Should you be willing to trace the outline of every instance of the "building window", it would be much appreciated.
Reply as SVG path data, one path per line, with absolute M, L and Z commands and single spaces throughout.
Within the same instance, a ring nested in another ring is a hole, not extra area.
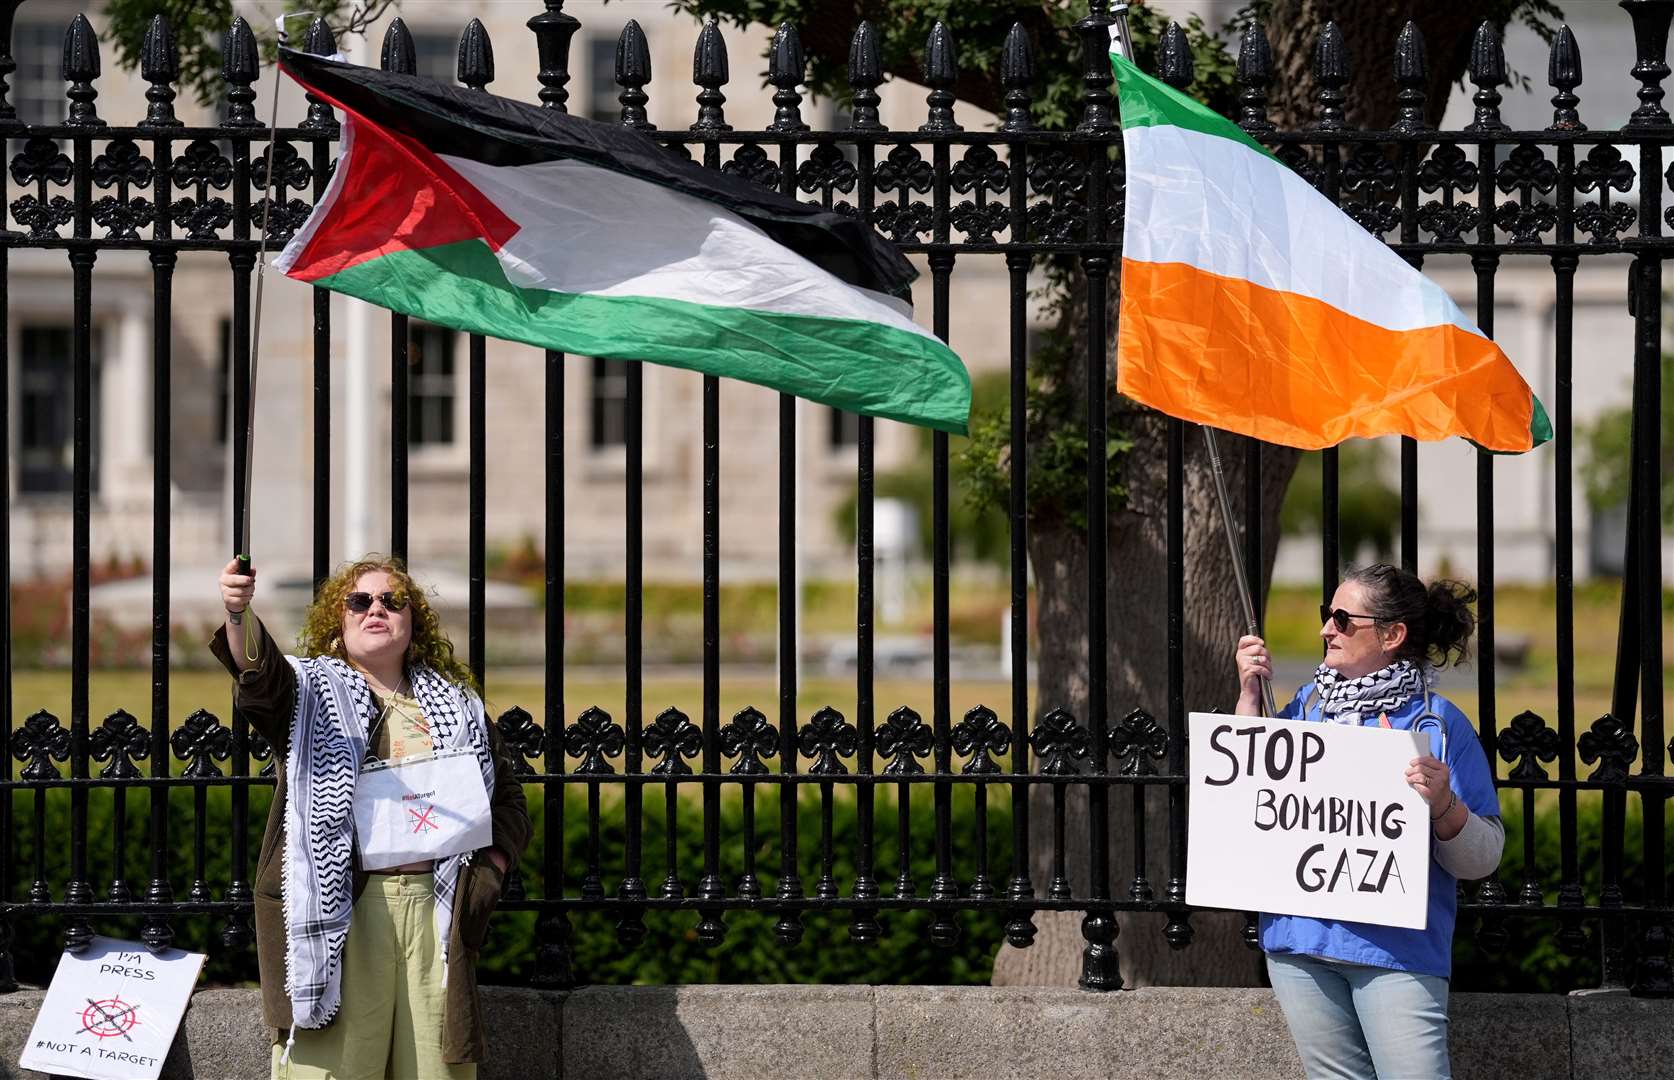
M 859 414 L 828 406 L 829 418 L 828 443 L 830 448 L 835 450 L 858 445 L 859 440 L 860 418 Z
M 58 325 L 26 325 L 20 328 L 22 362 L 19 379 L 18 489 L 25 493 L 54 493 L 71 491 L 73 475 L 73 350 L 71 328 Z M 96 331 L 91 342 L 91 491 L 98 492 L 101 401 L 99 357 L 99 339 Z
M 455 348 L 457 335 L 452 329 L 410 319 L 408 326 L 409 406 L 409 439 L 412 446 L 454 444 L 457 388 Z
M 457 83 L 458 38 L 448 32 L 436 30 L 415 30 L 411 34 L 414 46 L 416 74 L 448 84 Z
M 587 40 L 588 74 L 585 115 L 592 120 L 615 123 L 620 117 L 619 87 L 615 83 L 614 71 L 617 41 L 615 37 L 593 36 Z
M 626 444 L 627 396 L 628 376 L 625 362 L 594 358 L 591 362 L 590 398 L 590 443 L 595 449 Z
M 61 124 L 67 116 L 66 84 L 60 76 L 66 26 L 42 21 L 22 21 L 14 27 L 12 54 L 18 66 L 10 79 L 10 99 L 16 108 L 18 119 L 30 125 Z

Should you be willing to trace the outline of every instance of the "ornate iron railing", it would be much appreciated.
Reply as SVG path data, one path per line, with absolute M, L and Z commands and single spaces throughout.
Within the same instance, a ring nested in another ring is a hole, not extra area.
M 780 694 L 774 719 L 755 706 L 723 718 L 719 692 L 719 383 L 703 379 L 703 688 L 699 718 L 668 708 L 646 723 L 641 678 L 643 483 L 640 369 L 627 365 L 626 714 L 566 710 L 562 603 L 546 606 L 545 715 L 514 708 L 497 718 L 544 810 L 547 836 L 562 838 L 566 788 L 585 791 L 590 840 L 578 854 L 538 837 L 530 858 L 548 887 L 537 897 L 513 876 L 506 906 L 537 911 L 535 983 L 568 984 L 570 918 L 613 912 L 624 944 L 642 937 L 647 913 L 695 918 L 699 938 L 720 941 L 732 910 L 773 912 L 780 941 L 799 941 L 804 912 L 846 913 L 854 941 L 875 940 L 881 913 L 927 908 L 931 940 L 951 941 L 961 912 L 1001 911 L 1012 943 L 1029 945 L 1036 910 L 1085 911 L 1085 987 L 1116 988 L 1115 911 L 1153 912 L 1172 945 L 1189 945 L 1191 911 L 1184 902 L 1183 423 L 1168 438 L 1168 709 L 1109 720 L 1105 605 L 1090 603 L 1087 716 L 1028 698 L 1026 382 L 1029 268 L 1050 254 L 1079 261 L 1091 325 L 1103 325 L 1123 206 L 1103 0 L 1078 27 L 1086 53 L 1082 119 L 1071 132 L 1032 126 L 1029 41 L 1019 29 L 1006 40 L 1001 69 L 1005 113 L 995 130 L 962 130 L 954 121 L 955 47 L 944 27 L 932 28 L 926 50 L 927 117 L 915 131 L 886 130 L 879 118 L 879 41 L 863 23 L 850 50 L 851 125 L 812 131 L 801 118 L 802 50 L 794 27 L 781 29 L 770 54 L 775 119 L 765 131 L 733 131 L 725 121 L 726 55 L 718 29 L 704 27 L 695 52 L 696 117 L 689 129 L 653 132 L 671 151 L 868 221 L 930 266 L 933 329 L 947 336 L 956 261 L 1003 258 L 1010 282 L 1011 462 L 1011 697 L 954 717 L 950 706 L 948 440 L 935 436 L 933 715 L 877 701 L 874 689 L 874 421 L 860 420 L 856 714 L 801 711 L 792 605 L 780 605 Z M 1543 919 L 1567 949 L 1582 950 L 1595 929 L 1606 982 L 1668 993 L 1665 731 L 1660 603 L 1660 377 L 1662 260 L 1672 253 L 1662 167 L 1674 130 L 1662 103 L 1669 2 L 1628 0 L 1638 51 L 1639 107 L 1621 130 L 1589 130 L 1578 118 L 1579 53 L 1567 30 L 1552 45 L 1553 124 L 1540 131 L 1508 131 L 1498 115 L 1506 63 L 1492 33 L 1479 34 L 1471 59 L 1476 118 L 1460 132 L 1427 128 L 1422 42 L 1405 33 L 1395 51 L 1402 115 L 1392 131 L 1351 131 L 1343 116 L 1349 65 L 1336 26 L 1323 28 L 1314 69 L 1318 122 L 1303 132 L 1275 132 L 1266 115 L 1271 56 L 1258 27 L 1245 34 L 1239 60 L 1243 125 L 1408 260 L 1467 255 L 1476 272 L 1479 323 L 1492 332 L 1496 273 L 1504 259 L 1546 259 L 1557 287 L 1554 419 L 1558 676 L 1553 725 L 1529 712 L 1502 726 L 1495 709 L 1495 459 L 1479 454 L 1476 479 L 1482 646 L 1478 721 L 1485 750 L 1512 767 L 1499 786 L 1521 793 L 1526 880 L 1511 892 L 1495 877 L 1473 888 L 1465 908 L 1491 943 L 1512 919 Z M 138 917 L 149 945 L 169 944 L 180 920 L 222 919 L 224 948 L 249 952 L 251 787 L 271 784 L 269 752 L 235 711 L 229 723 L 201 708 L 171 731 L 169 558 L 153 559 L 152 700 L 101 719 L 89 715 L 92 313 L 95 264 L 103 252 L 146 252 L 153 272 L 154 553 L 169 552 L 172 280 L 181 253 L 225 252 L 232 300 L 234 507 L 241 506 L 253 274 L 259 245 L 285 241 L 326 185 L 339 126 L 321 101 L 272 141 L 253 108 L 258 42 L 240 19 L 225 34 L 224 119 L 215 127 L 183 127 L 173 112 L 179 61 L 168 23 L 154 22 L 142 53 L 148 111 L 134 126 L 114 126 L 98 114 L 99 44 L 79 15 L 65 33 L 66 122 L 28 126 L 0 96 L 0 134 L 14 141 L 0 283 L 16 250 L 63 251 L 73 281 L 72 696 L 67 720 L 39 710 L 10 730 L 0 800 L 0 981 L 10 982 L 13 926 L 57 919 L 72 946 L 104 919 Z M 1634 255 L 1634 497 L 1615 699 L 1610 713 L 1578 731 L 1574 691 L 1572 485 L 1573 284 L 1583 260 Z M 485 349 L 479 337 L 469 347 L 470 665 L 485 670 Z M 318 581 L 330 568 L 331 320 L 326 293 L 314 291 L 313 571 Z M 563 355 L 546 354 L 546 595 L 560 598 L 565 574 Z M 1153 889 L 1140 846 L 1132 879 L 1117 885 L 1109 854 L 1112 794 L 1136 793 L 1128 826 L 1143 834 L 1148 787 L 1167 789 L 1167 882 Z M 408 550 L 406 318 L 393 315 L 391 550 Z M 643 802 L 663 789 L 665 821 L 701 812 L 704 842 L 695 868 L 669 839 L 663 882 L 646 885 Z M 540 102 L 563 110 L 575 20 L 550 0 L 527 24 L 538 39 Z M 795 583 L 795 413 L 788 397 L 779 407 L 780 590 Z M 647 129 L 648 46 L 631 21 L 616 48 L 621 123 Z M 1557 903 L 1548 903 L 1534 855 L 1534 797 L 1556 792 L 1562 836 Z M 907 870 L 912 795 L 930 789 L 936 874 L 923 892 Z M 1107 342 L 1093 334 L 1085 359 L 1088 446 L 1106 443 Z M 1031 880 L 1030 790 L 1045 785 L 1057 828 L 1050 881 Z M 1602 888 L 1583 890 L 1577 800 L 1603 803 Z M 1331 596 L 1339 566 L 1337 456 L 1324 454 L 1323 595 Z M 206 881 L 211 788 L 229 788 L 229 879 Z M 495 78 L 487 32 L 473 19 L 459 41 L 458 80 L 480 91 Z M 1401 558 L 1416 565 L 1418 462 L 1411 440 L 1402 447 Z M 128 879 L 126 803 L 143 791 L 151 856 L 141 881 Z M 48 803 L 69 802 L 68 878 L 47 881 Z M 1009 862 L 990 866 L 985 809 L 993 787 L 1010 794 Z M 894 795 L 901 875 L 876 864 L 878 788 Z M 193 867 L 170 862 L 174 789 L 192 792 Z M 757 789 L 777 792 L 777 867 L 758 868 Z M 115 825 L 98 891 L 88 813 L 91 800 L 109 800 Z M 1191 58 L 1176 28 L 1164 45 L 1163 77 L 1189 83 Z M 384 66 L 412 70 L 413 44 L 398 22 L 383 39 Z M 1261 569 L 1259 490 L 1250 490 L 1245 551 L 1253 577 Z M 1092 826 L 1083 837 L 1061 827 L 1071 791 L 1086 793 Z M 1108 552 L 1094 544 L 1084 581 L 1093 598 L 1109 588 Z M 815 839 L 799 833 L 797 808 L 805 788 L 818 798 L 823 826 Z M 1087 517 L 1106 517 L 1103 461 L 1093 461 Z M 1637 865 L 1625 847 L 1628 796 L 1643 808 Z M 740 834 L 722 835 L 723 794 L 743 793 Z M 974 800 L 975 835 L 952 835 L 954 799 Z M 6 716 L 14 707 L 11 636 L 0 637 Z M 1085 844 L 1089 879 L 1069 880 L 1065 853 Z M 801 844 L 816 843 L 821 874 L 805 887 Z M 742 872 L 723 876 L 722 843 L 742 845 Z M 837 801 L 854 804 L 854 835 L 834 832 Z M 265 239 L 260 192 L 272 161 L 274 200 Z M 831 873 L 837 849 L 853 853 L 852 880 Z M 316 24 L 305 47 L 331 53 L 331 32 Z M 10 545 L 11 499 L 0 503 L 0 543 Z M 605 851 L 603 824 L 622 829 L 622 851 Z M 7 43 L 18 1 L 0 5 Z M 3 403 L 0 436 L 10 447 L 11 404 Z M 1248 475 L 1258 475 L 1261 447 L 1247 446 Z

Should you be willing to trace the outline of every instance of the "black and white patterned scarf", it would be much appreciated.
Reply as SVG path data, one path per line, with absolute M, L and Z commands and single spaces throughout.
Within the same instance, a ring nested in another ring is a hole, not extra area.
M 1425 690 L 1427 674 L 1423 666 L 1410 660 L 1400 660 L 1370 674 L 1356 678 L 1345 678 L 1334 669 L 1322 664 L 1314 673 L 1314 682 L 1321 699 L 1324 717 L 1331 722 L 1356 725 L 1362 722 L 1362 717 L 1397 709 Z
M 283 907 L 286 927 L 286 990 L 292 1006 L 294 1026 L 309 1029 L 324 1027 L 340 1006 L 342 956 L 353 907 L 353 800 L 355 784 L 374 716 L 374 698 L 365 680 L 349 665 L 332 657 L 288 658 L 298 678 L 287 764 L 288 801 L 284 817 Z M 491 800 L 494 787 L 494 770 L 482 700 L 426 667 L 412 671 L 413 691 L 429 724 L 435 748 L 469 747 L 475 750 Z M 445 981 L 449 931 L 459 874 L 473 854 L 468 852 L 440 860 L 434 870 L 435 915 Z

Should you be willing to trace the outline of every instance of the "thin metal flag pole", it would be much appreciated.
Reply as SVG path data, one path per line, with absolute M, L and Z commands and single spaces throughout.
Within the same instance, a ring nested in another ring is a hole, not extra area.
M 251 344 L 245 423 L 245 442 L 241 530 L 238 555 L 240 573 L 249 574 L 251 565 L 251 523 L 256 391 L 259 360 L 267 247 L 272 203 L 272 174 L 275 163 L 274 147 L 277 140 L 277 112 L 280 82 L 276 61 L 271 101 L 267 161 L 263 174 L 261 230 L 252 317 Z M 276 18 L 279 44 L 286 44 L 285 22 L 290 19 L 315 17 L 313 12 L 295 12 Z
M 1216 493 L 1245 617 L 1247 635 L 1259 636 L 1260 631 L 1253 599 L 1252 591 L 1241 555 L 1215 429 L 1207 425 L 1201 425 L 1209 455 Z M 1270 681 L 1264 677 L 1261 681 L 1266 716 L 1277 715 L 1277 709 Z
M 1202 429 L 1208 450 L 1216 494 L 1245 618 L 1247 635 L 1260 635 L 1251 588 L 1242 560 L 1215 429 L 1203 424 Z M 1113 21 L 1111 32 L 1113 46 L 1125 57 L 1132 60 L 1133 54 L 1128 25 L 1128 3 L 1118 2 L 1111 5 Z M 1264 677 L 1261 681 L 1266 715 L 1277 715 L 1277 708 L 1270 681 Z

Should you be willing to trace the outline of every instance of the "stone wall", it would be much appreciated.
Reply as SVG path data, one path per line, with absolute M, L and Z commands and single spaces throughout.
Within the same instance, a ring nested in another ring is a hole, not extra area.
M 566 994 L 502 988 L 484 990 L 491 1056 L 478 1073 L 481 1080 L 532 1080 L 543 1077 L 761 1080 L 1025 1080 L 1029 1078 L 1244 1079 L 1299 1078 L 1301 1069 L 1270 990 L 1155 988 L 1101 995 L 1044 987 L 697 986 L 693 987 L 591 987 Z M 1674 1075 L 1674 1001 L 1649 1001 L 1612 993 L 1569 996 L 1461 994 L 1452 1003 L 1455 1077 L 1527 1080 L 1648 1080 Z M 205 990 L 196 995 L 162 1073 L 169 1080 L 268 1076 L 269 1047 L 255 990 Z M 0 997 L 0 1078 L 41 1076 L 15 1067 L 43 994 L 22 991 Z

